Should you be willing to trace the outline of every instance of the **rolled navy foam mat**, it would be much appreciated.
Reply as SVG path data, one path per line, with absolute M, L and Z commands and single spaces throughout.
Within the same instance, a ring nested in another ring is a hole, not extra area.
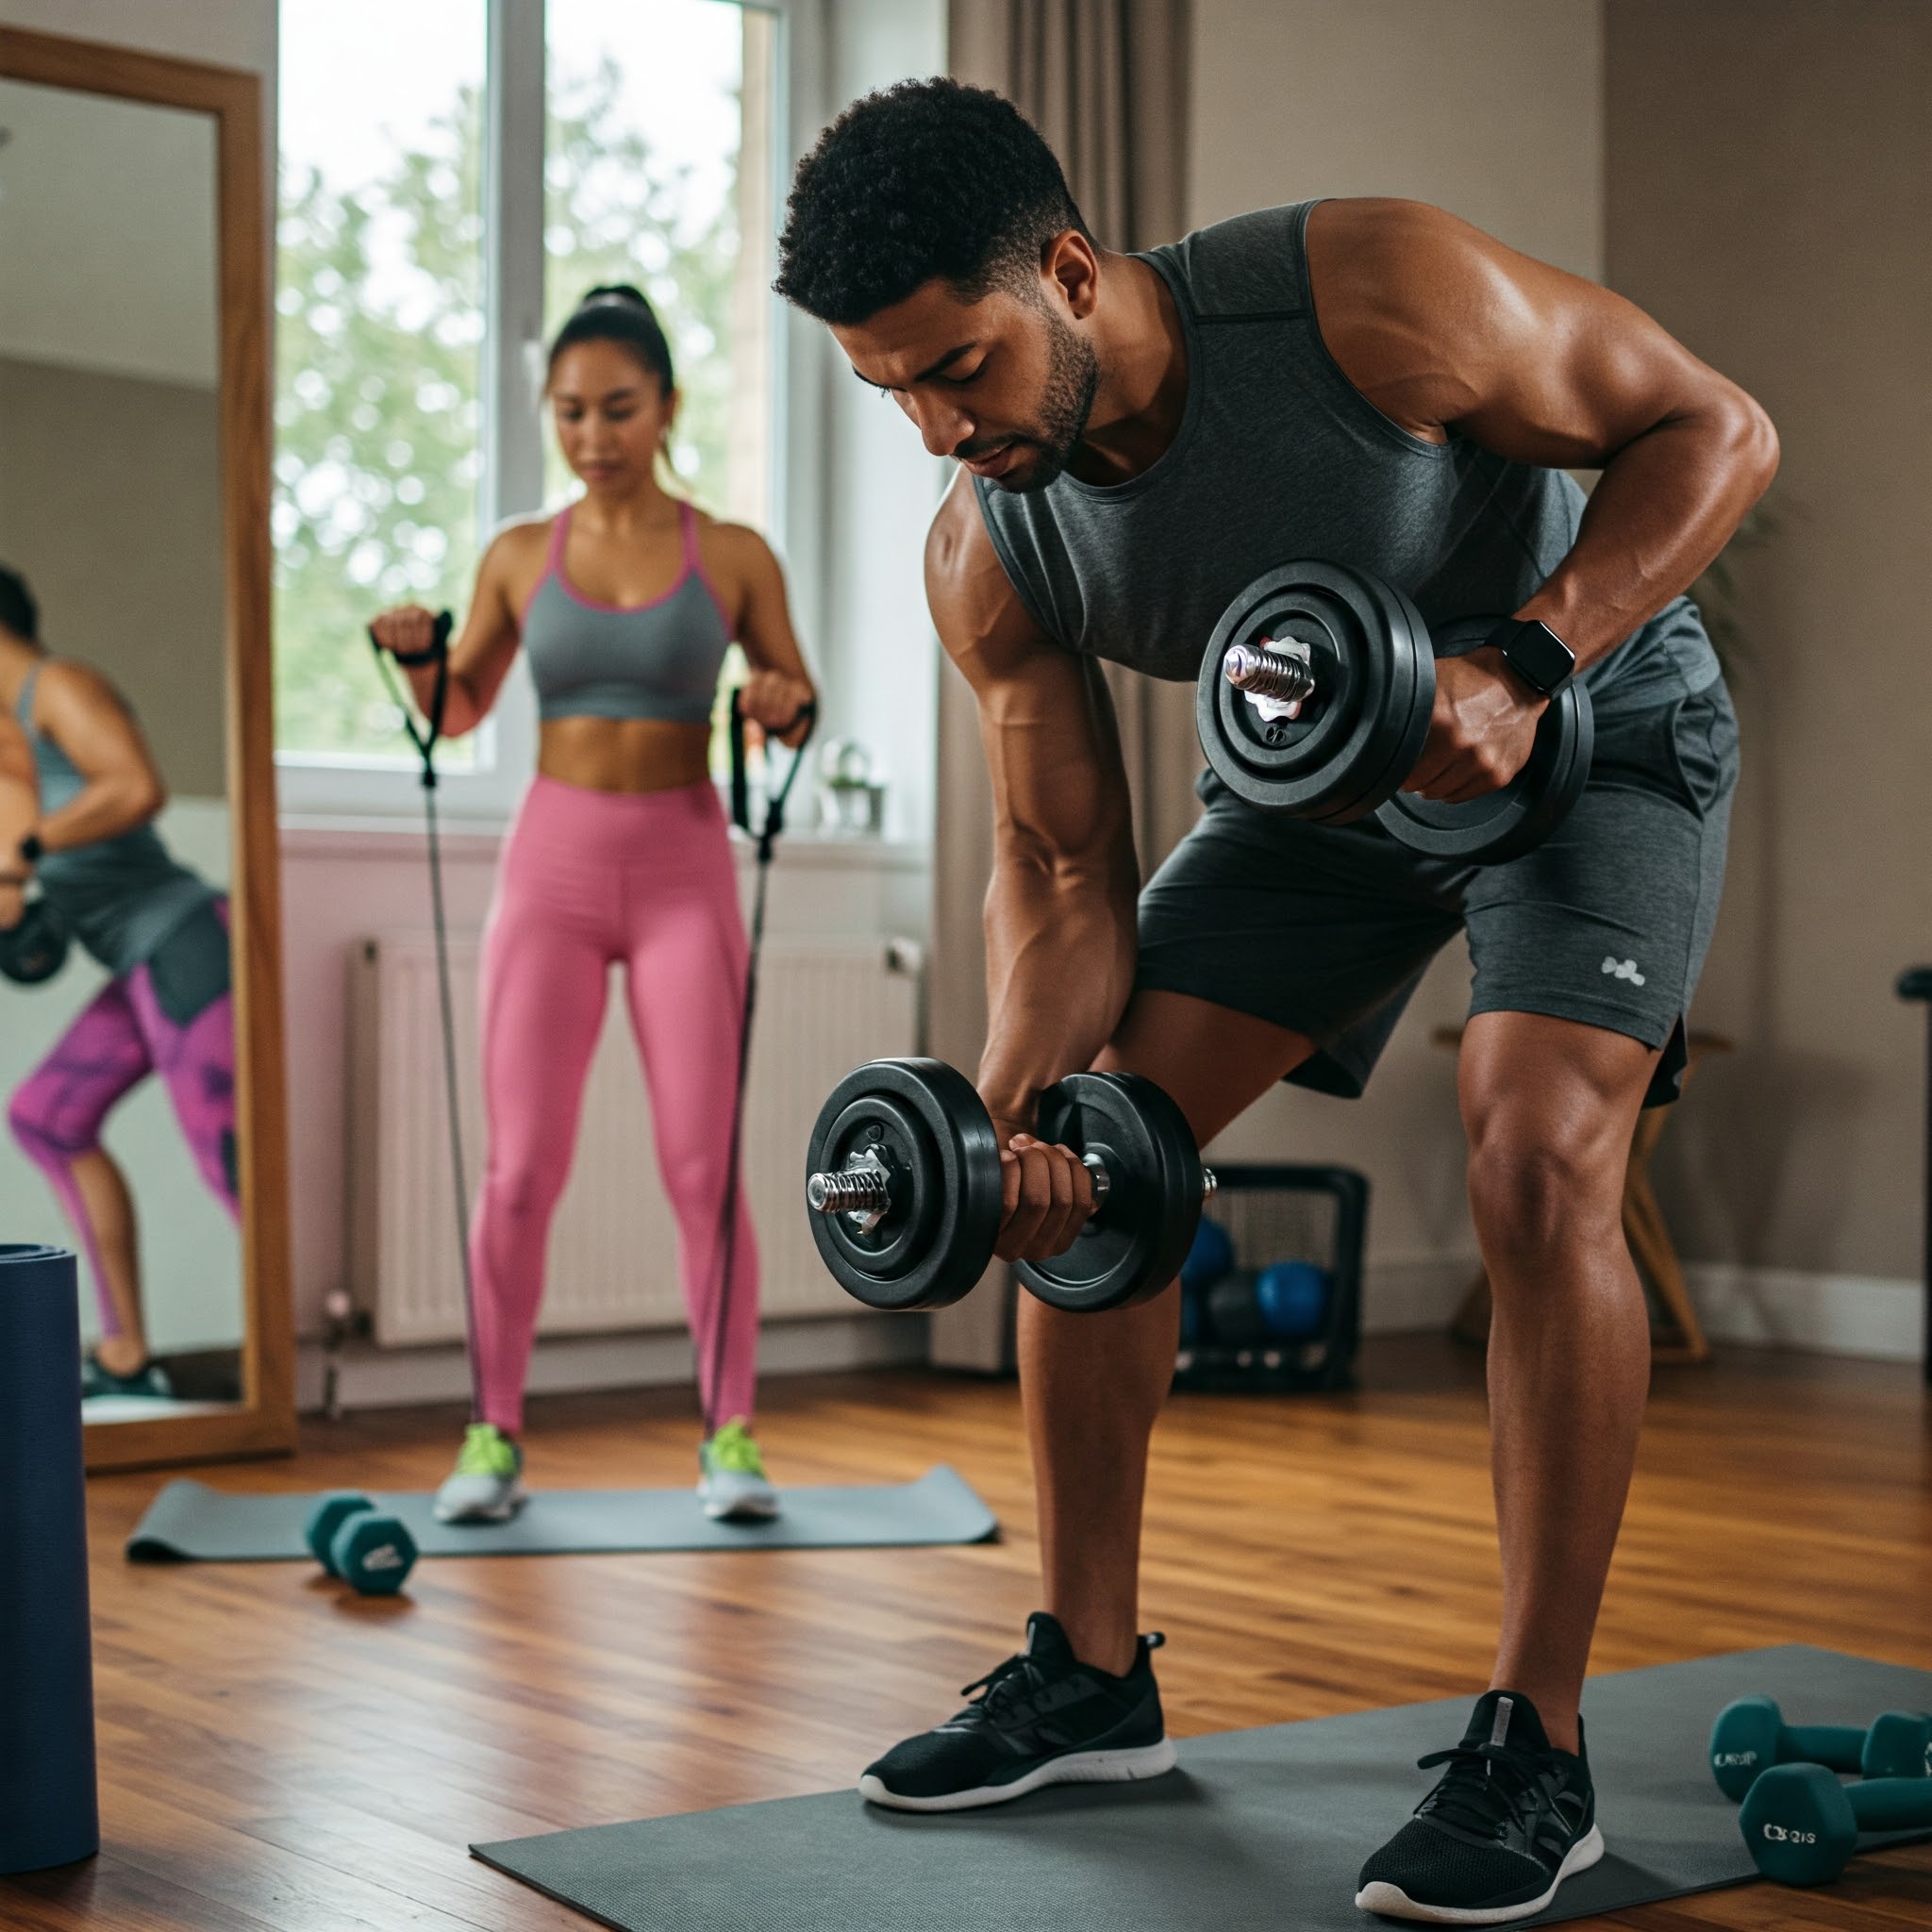
M 0 1874 L 35 1870 L 84 1859 L 99 1851 L 79 1374 L 80 1352 L 77 1270 L 72 1252 L 36 1245 L 0 1244 Z

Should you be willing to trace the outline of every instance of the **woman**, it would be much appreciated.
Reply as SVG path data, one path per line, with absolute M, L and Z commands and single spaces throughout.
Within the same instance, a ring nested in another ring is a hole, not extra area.
M 752 666 L 741 701 L 749 719 L 789 744 L 803 741 L 814 693 L 791 626 L 779 565 L 753 530 L 714 521 L 662 488 L 658 471 L 679 404 L 667 341 L 648 302 L 635 288 L 593 289 L 556 337 L 545 390 L 561 452 L 586 493 L 558 515 L 511 525 L 490 544 L 450 662 L 442 729 L 452 737 L 474 729 L 490 711 L 521 643 L 539 692 L 539 768 L 506 842 L 481 963 L 481 1020 L 488 1153 L 470 1239 L 478 1409 L 435 1508 L 441 1521 L 506 1521 L 521 1505 L 523 1401 L 552 1215 L 566 1181 L 584 1083 L 603 1020 L 608 966 L 621 962 L 652 1107 L 658 1167 L 678 1224 L 680 1267 L 708 1432 L 701 1443 L 699 1494 L 709 1516 L 770 1518 L 778 1507 L 752 1433 L 758 1327 L 757 1249 L 742 1199 L 730 1241 L 723 1225 L 747 953 L 726 827 L 708 769 L 711 711 L 723 656 L 736 640 Z M 407 668 L 419 706 L 432 700 L 432 613 L 413 605 L 381 614 L 373 634 Z
M 159 1074 L 201 1176 L 237 1220 L 233 1024 L 225 897 L 168 853 L 151 824 L 167 793 L 135 719 L 107 677 L 78 660 L 50 656 L 39 635 L 37 607 L 23 578 L 0 567 L 0 701 L 29 746 L 37 799 L 30 823 L 0 851 L 0 927 L 19 922 L 25 887 L 36 880 L 52 911 L 111 976 L 8 1103 L 8 1124 L 25 1153 L 44 1172 L 79 1240 L 96 1285 L 102 1337 L 83 1364 L 83 1394 L 170 1395 L 166 1374 L 150 1359 L 143 1325 L 135 1205 L 125 1176 L 100 1141 L 108 1112 L 144 1077 Z

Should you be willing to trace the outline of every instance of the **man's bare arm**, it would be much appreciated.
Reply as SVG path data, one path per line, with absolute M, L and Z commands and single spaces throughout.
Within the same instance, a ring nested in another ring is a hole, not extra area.
M 1087 1069 L 1116 1027 L 1131 991 L 1136 953 L 1135 905 L 1138 882 L 1128 791 L 1111 707 L 1099 668 L 1045 639 L 1017 600 L 991 547 L 966 478 L 960 475 L 935 519 L 926 548 L 926 591 L 940 639 L 974 691 L 993 792 L 996 849 L 986 901 L 990 1033 L 977 1081 L 1003 1140 L 1031 1130 L 1040 1091 L 1070 1072 Z M 1004 1257 L 1028 1252 L 1041 1221 L 1021 1216 L 1000 1245 Z
M 1744 391 L 1701 361 L 1637 307 L 1593 283 L 1516 253 L 1453 216 L 1418 203 L 1363 200 L 1323 203 L 1307 225 L 1308 262 L 1323 339 L 1346 376 L 1378 409 L 1413 434 L 1440 442 L 1451 429 L 1503 456 L 1543 465 L 1603 469 L 1571 553 L 1518 614 L 1544 621 L 1588 665 L 1687 589 L 1719 552 L 1775 473 L 1778 440 L 1766 413 Z

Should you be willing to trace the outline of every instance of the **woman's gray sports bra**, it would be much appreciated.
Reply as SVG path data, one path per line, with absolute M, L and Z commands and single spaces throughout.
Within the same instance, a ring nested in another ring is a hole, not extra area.
M 570 583 L 563 565 L 572 509 L 567 507 L 554 519 L 545 569 L 522 613 L 521 632 L 543 720 L 575 716 L 706 724 L 711 715 L 722 662 L 733 634 L 722 603 L 705 573 L 698 547 L 696 512 L 688 502 L 679 505 L 683 560 L 678 578 L 665 593 L 646 605 L 624 608 L 594 601 Z

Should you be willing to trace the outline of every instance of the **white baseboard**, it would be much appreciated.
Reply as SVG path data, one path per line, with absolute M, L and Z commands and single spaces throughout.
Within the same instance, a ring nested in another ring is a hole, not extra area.
M 527 1387 L 532 1394 L 686 1384 L 695 1381 L 689 1332 L 678 1330 L 553 1339 L 537 1343 Z M 770 1322 L 760 1337 L 760 1377 L 924 1362 L 927 1355 L 926 1319 L 919 1315 L 862 1316 Z M 337 1357 L 337 1402 L 342 1409 L 371 1409 L 467 1400 L 471 1384 L 463 1349 L 450 1346 L 383 1350 L 361 1341 L 346 1346 Z M 327 1356 L 320 1341 L 305 1339 L 297 1350 L 297 1401 L 303 1413 L 324 1408 Z
M 1690 1264 L 1685 1269 L 1687 1282 L 1709 1339 L 1833 1355 L 1917 1361 L 1923 1358 L 1925 1336 L 1925 1297 L 1923 1285 L 1911 1279 L 1852 1276 L 1726 1264 Z
M 1854 1276 L 1724 1263 L 1686 1264 L 1686 1281 L 1710 1341 L 1878 1359 L 1921 1360 L 1925 1346 L 1925 1294 L 1921 1283 L 1908 1279 Z M 1422 1258 L 1372 1263 L 1366 1271 L 1363 1332 L 1379 1333 L 1446 1327 L 1480 1263 L 1474 1257 L 1445 1259 Z

